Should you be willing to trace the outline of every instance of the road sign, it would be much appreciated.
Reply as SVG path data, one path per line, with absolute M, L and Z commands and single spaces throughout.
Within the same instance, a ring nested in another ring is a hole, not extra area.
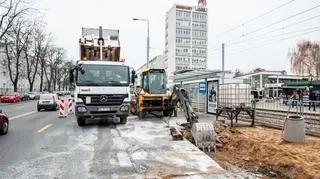
M 205 94 L 206 92 L 206 86 L 205 82 L 199 82 L 199 94 Z

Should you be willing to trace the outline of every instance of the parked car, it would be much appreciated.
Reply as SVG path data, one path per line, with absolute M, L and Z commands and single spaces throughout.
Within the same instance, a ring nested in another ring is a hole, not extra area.
M 52 110 L 59 110 L 59 99 L 57 94 L 42 94 L 41 93 L 40 98 L 37 104 L 37 110 L 40 111 L 42 109 L 47 110 L 51 109 Z
M 3 103 L 4 102 L 8 103 L 7 102 L 11 103 L 20 102 L 21 100 L 21 98 L 19 94 L 18 93 L 14 93 L 12 94 L 1 96 L 0 101 L 1 102 Z
M 61 91 L 57 91 L 56 94 L 59 96 L 63 96 L 65 94 Z
M 9 125 L 9 121 L 7 116 L 3 113 L 1 109 L 0 110 L 0 135 L 4 135 L 8 133 Z
M 31 98 L 30 97 L 28 93 L 22 93 L 20 94 L 21 100 L 22 101 L 27 101 Z
M 30 100 L 35 100 L 36 98 L 36 93 L 32 92 L 30 92 L 28 93 L 29 97 Z

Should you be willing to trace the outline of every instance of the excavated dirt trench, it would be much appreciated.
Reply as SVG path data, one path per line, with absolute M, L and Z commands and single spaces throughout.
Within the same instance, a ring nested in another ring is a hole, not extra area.
M 217 152 L 209 154 L 214 160 L 227 170 L 235 172 L 235 168 L 246 171 L 250 173 L 256 174 L 257 178 L 299 178 L 304 179 L 311 178 L 320 179 L 320 138 L 308 137 L 303 143 L 287 143 L 282 140 L 282 131 L 258 126 L 256 127 L 239 127 L 230 129 L 223 121 L 218 121 L 214 123 L 216 132 L 218 136 L 217 143 Z M 181 131 L 186 139 L 194 143 L 194 142 L 189 125 L 184 125 L 185 130 Z

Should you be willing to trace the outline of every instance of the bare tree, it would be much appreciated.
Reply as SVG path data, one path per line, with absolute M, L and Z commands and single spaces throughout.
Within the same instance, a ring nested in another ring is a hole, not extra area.
M 5 51 L 7 63 L 9 74 L 10 79 L 13 85 L 15 93 L 17 90 L 20 73 L 22 62 L 21 60 L 24 56 L 24 51 L 32 31 L 32 26 L 29 22 L 22 18 L 18 18 L 14 23 L 6 35 L 4 36 L 5 42 L 4 47 L 5 45 Z
M 14 24 L 14 22 L 15 20 L 23 15 L 31 9 L 29 8 L 27 8 L 25 2 L 22 0 L 1 0 L 0 3 L 0 41 L 2 41 L 5 35 Z
M 62 90 L 68 90 L 68 86 L 70 85 L 69 80 L 69 70 L 71 69 L 72 65 L 72 61 L 65 61 L 63 64 L 62 68 L 60 68 L 59 72 L 60 70 L 60 72 L 59 76 L 61 80 L 62 84 Z M 59 85 L 59 89 L 60 91 L 60 87 Z
M 33 87 L 36 76 L 38 73 L 40 64 L 40 60 L 43 58 L 43 54 L 45 54 L 47 50 L 48 46 L 49 40 L 48 36 L 44 30 L 41 24 L 37 24 L 31 39 L 26 47 L 25 53 L 26 61 L 26 74 L 29 84 L 29 90 L 33 92 Z
M 48 92 L 49 91 L 54 90 L 56 90 L 56 87 L 58 71 L 59 66 L 61 65 L 63 61 L 64 53 L 65 53 L 63 48 L 51 47 L 50 48 L 48 52 L 48 56 L 47 61 L 46 61 L 44 66 L 48 68 L 45 68 L 44 70 L 44 74 L 46 79 Z
M 299 74 L 303 74 L 307 73 L 309 77 L 317 77 L 319 80 L 320 68 L 320 47 L 319 43 L 308 41 L 303 41 L 298 43 L 296 49 L 293 49 L 291 53 L 290 54 L 290 58 L 292 65 L 292 67 L 294 72 Z

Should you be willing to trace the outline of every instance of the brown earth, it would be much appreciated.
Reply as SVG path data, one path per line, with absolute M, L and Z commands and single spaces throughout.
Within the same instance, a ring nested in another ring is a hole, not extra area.
M 230 130 L 224 123 L 218 122 L 215 125 L 215 129 L 219 137 L 218 142 L 222 144 L 216 153 L 214 153 L 214 159 L 219 163 L 227 162 L 241 167 L 248 171 L 261 173 L 267 176 L 271 176 L 277 178 L 315 178 L 320 179 L 320 138 L 308 137 L 304 142 L 298 143 L 290 143 L 282 141 L 282 131 L 258 126 L 259 127 L 240 127 Z

